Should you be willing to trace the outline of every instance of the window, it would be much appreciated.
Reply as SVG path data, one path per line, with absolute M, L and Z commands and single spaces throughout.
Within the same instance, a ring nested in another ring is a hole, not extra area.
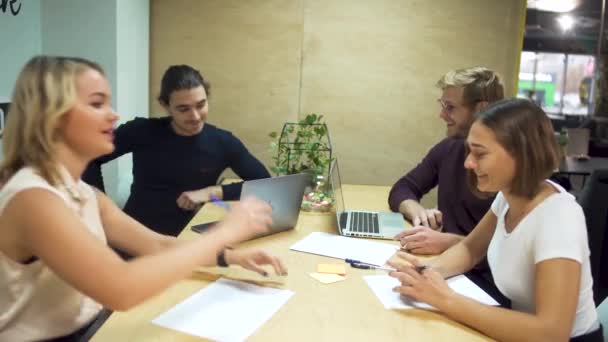
M 589 99 L 592 83 L 592 76 L 594 64 L 594 57 L 590 55 L 580 55 L 557 53 L 546 53 L 522 51 L 518 87 L 518 97 L 530 98 L 541 106 L 547 113 L 559 115 L 589 115 L 591 107 Z

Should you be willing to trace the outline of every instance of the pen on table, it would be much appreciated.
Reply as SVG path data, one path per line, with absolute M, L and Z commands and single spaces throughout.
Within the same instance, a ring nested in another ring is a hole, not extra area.
M 352 267 L 362 269 L 380 269 L 390 271 L 394 271 L 397 270 L 392 268 L 381 266 L 379 266 L 365 262 L 353 259 L 345 258 L 345 262 L 350 264 Z
M 364 263 L 358 263 L 352 262 L 354 263 L 350 263 L 351 267 L 361 269 L 376 269 L 388 271 L 396 271 L 396 269 L 382 266 L 378 266 Z
M 352 259 L 345 259 L 345 261 L 353 266 L 351 267 L 362 269 L 378 269 L 390 271 L 396 271 L 396 269 L 380 266 L 378 266 L 364 262 Z M 420 266 L 415 266 L 414 269 L 420 274 L 422 274 L 425 270 L 429 268 L 430 267 L 426 265 L 422 265 Z
M 345 262 L 350 264 L 355 263 L 364 264 L 368 264 L 368 263 L 361 261 L 353 259 L 346 258 L 345 261 Z
M 211 195 L 210 198 L 211 202 L 220 207 L 228 211 L 230 210 L 230 206 L 225 202 L 220 199 L 216 196 L 215 195 Z

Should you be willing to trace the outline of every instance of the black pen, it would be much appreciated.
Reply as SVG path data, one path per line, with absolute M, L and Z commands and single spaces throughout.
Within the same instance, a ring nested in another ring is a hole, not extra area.
M 352 266 L 352 267 L 362 269 L 380 269 L 390 271 L 397 271 L 396 269 L 379 266 L 356 260 L 347 258 L 344 260 Z M 420 274 L 422 274 L 425 270 L 430 268 L 431 267 L 426 265 L 422 265 L 420 266 L 414 266 L 414 269 Z
M 365 263 L 354 262 L 350 263 L 351 267 L 361 269 L 376 269 L 388 271 L 396 271 L 396 269 L 386 267 L 382 266 L 378 266 Z
M 376 266 L 367 262 L 357 260 L 353 259 L 346 258 L 345 261 L 347 263 L 351 264 L 365 265 Z
M 362 264 L 365 263 L 358 260 L 346 258 L 345 261 L 345 262 L 350 264 L 355 263 L 360 263 Z

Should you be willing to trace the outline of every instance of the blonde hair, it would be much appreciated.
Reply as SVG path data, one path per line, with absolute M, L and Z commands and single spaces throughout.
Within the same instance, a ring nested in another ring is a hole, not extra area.
M 104 75 L 103 69 L 96 63 L 80 58 L 48 56 L 36 56 L 29 60 L 21 71 L 15 84 L 3 139 L 3 150 L 4 158 L 0 166 L 0 181 L 2 185 L 20 169 L 26 166 L 33 167 L 52 185 L 61 184 L 61 179 L 54 155 L 57 142 L 57 131 L 61 119 L 75 104 L 77 95 L 76 84 L 76 76 L 89 69 L 93 69 Z
M 483 101 L 490 103 L 500 100 L 504 98 L 504 87 L 502 83 L 501 78 L 496 72 L 484 67 L 473 67 L 449 71 L 437 81 L 436 86 L 443 90 L 449 87 L 463 87 L 463 99 L 466 104 L 472 107 L 476 102 Z

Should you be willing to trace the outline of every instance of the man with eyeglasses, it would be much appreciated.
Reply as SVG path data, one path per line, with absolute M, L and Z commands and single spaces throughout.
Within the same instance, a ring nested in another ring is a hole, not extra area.
M 504 97 L 504 89 L 499 76 L 493 71 L 482 66 L 451 71 L 444 75 L 436 84 L 442 91 L 441 98 L 437 100 L 440 106 L 440 117 L 447 125 L 447 137 L 434 146 L 418 165 L 394 184 L 389 195 L 389 205 L 393 211 L 400 212 L 411 221 L 414 227 L 399 234 L 394 238 L 400 241 L 403 248 L 415 254 L 438 254 L 455 244 L 471 231 L 491 206 L 492 199 L 479 199 L 467 187 L 464 164 L 465 152 L 464 140 L 474 119 L 474 114 L 488 105 Z M 424 208 L 419 202 L 422 196 L 438 186 L 438 208 Z
M 446 137 L 432 148 L 418 165 L 395 183 L 390 192 L 388 200 L 391 210 L 402 213 L 415 226 L 406 230 L 394 237 L 401 242 L 403 249 L 415 254 L 439 254 L 458 242 L 471 232 L 482 217 L 490 208 L 493 198 L 481 198 L 472 193 L 467 183 L 464 165 L 465 155 L 465 139 L 474 120 L 474 114 L 493 102 L 504 98 L 504 88 L 498 73 L 483 67 L 475 67 L 451 71 L 446 74 L 435 85 L 442 90 L 441 98 L 437 100 L 440 106 L 440 117 L 446 124 Z M 487 292 L 503 306 L 510 306 L 509 301 L 495 286 L 487 261 L 484 260 L 465 275 Z M 438 208 L 425 208 L 419 202 L 421 197 L 438 186 Z

